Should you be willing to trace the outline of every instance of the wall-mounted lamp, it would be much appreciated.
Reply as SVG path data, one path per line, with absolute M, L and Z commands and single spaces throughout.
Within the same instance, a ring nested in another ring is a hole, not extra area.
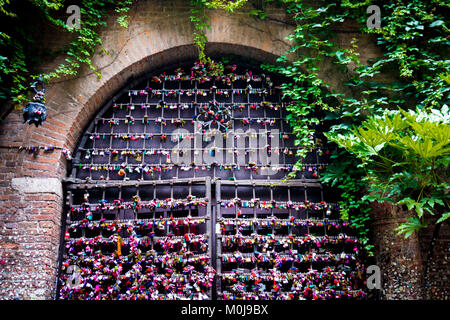
M 28 122 L 30 124 L 34 123 L 37 127 L 45 121 L 47 117 L 47 110 L 45 104 L 44 105 L 45 99 L 45 91 L 43 79 L 40 75 L 39 77 L 30 87 L 35 91 L 35 95 L 33 98 L 33 102 L 28 102 L 27 106 L 23 110 L 23 114 L 24 122 Z M 38 90 L 37 86 L 41 86 Z

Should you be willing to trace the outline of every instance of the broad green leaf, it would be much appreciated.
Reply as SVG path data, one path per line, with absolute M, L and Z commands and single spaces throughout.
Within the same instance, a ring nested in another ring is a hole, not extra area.
M 441 217 L 438 219 L 436 223 L 441 223 L 449 218 L 450 218 L 450 212 L 446 212 L 444 213 L 443 213 Z
M 433 27 L 440 26 L 444 24 L 444 21 L 442 20 L 437 20 L 433 22 L 428 26 Z

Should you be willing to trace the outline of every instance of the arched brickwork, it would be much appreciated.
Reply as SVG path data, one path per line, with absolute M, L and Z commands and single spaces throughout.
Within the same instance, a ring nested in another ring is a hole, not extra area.
M 67 161 L 60 149 L 47 152 L 41 150 L 36 154 L 14 148 L 20 146 L 50 146 L 63 147 L 73 151 L 84 128 L 104 103 L 133 78 L 137 78 L 149 71 L 187 59 L 195 59 L 195 49 L 191 44 L 165 50 L 140 60 L 119 71 L 107 81 L 102 81 L 90 97 L 84 98 L 83 91 L 86 85 L 82 79 L 73 80 L 77 85 L 68 82 L 52 85 L 48 93 L 49 118 L 43 125 L 36 128 L 22 123 L 20 110 L 12 112 L 2 127 L 2 135 L 8 138 L 3 141 L 3 146 L 9 146 L 1 149 L 0 158 L 4 164 L 0 173 L 4 178 L 1 188 L 0 220 L 1 236 L 0 255 L 2 263 L 0 273 L 1 284 L 0 297 L 4 299 L 53 299 L 61 232 L 61 216 L 64 202 L 61 181 L 66 176 Z M 274 55 L 258 49 L 243 46 L 214 44 L 210 48 L 226 53 L 238 54 L 247 53 L 252 57 L 263 61 L 274 60 Z M 77 102 L 73 103 L 74 97 L 78 97 Z
M 107 28 L 102 31 L 103 46 L 109 54 L 99 52 L 94 55 L 93 62 L 102 74 L 101 80 L 90 70 L 83 68 L 75 78 L 59 79 L 48 85 L 46 95 L 48 111 L 48 118 L 44 125 L 37 128 L 21 123 L 21 110 L 15 110 L 3 124 L 3 128 L 17 145 L 54 145 L 72 150 L 80 133 L 97 109 L 131 78 L 183 59 L 195 59 L 197 52 L 192 43 L 192 27 L 189 17 L 189 5 L 184 1 L 170 1 L 163 4 L 159 1 L 148 1 L 135 5 L 130 13 L 130 26 L 126 29 L 118 26 L 115 15 L 110 17 Z M 261 20 L 250 18 L 245 12 L 230 14 L 220 11 L 210 11 L 212 29 L 207 31 L 208 40 L 207 52 L 213 54 L 234 54 L 260 61 L 274 61 L 277 56 L 284 54 L 289 45 L 285 38 L 293 28 L 289 23 L 283 9 L 276 8 L 268 11 L 273 20 Z M 15 160 L 19 176 L 37 176 L 60 177 L 65 175 L 65 161 L 59 152 L 42 156 L 39 161 L 24 154 Z M 344 72 L 326 61 L 321 68 L 322 77 L 338 89 L 345 90 L 343 83 L 347 78 L 348 72 Z M 64 35 L 55 35 L 53 28 L 44 33 L 42 42 L 53 48 L 61 46 L 68 38 Z M 360 37 L 363 61 L 376 56 L 378 52 L 374 45 L 369 45 L 369 38 Z M 343 46 L 350 45 L 350 39 L 358 33 L 357 28 L 343 30 L 339 35 L 339 43 Z M 62 56 L 41 66 L 44 71 L 51 70 L 64 60 Z
M 109 55 L 97 53 L 93 59 L 95 65 L 99 66 L 102 76 L 101 80 L 88 70 L 82 70 L 77 78 L 57 80 L 46 87 L 46 104 L 48 108 L 48 120 L 41 126 L 37 127 L 22 123 L 22 113 L 20 109 L 12 111 L 0 127 L 2 142 L 0 152 L 0 267 L 0 299 L 54 299 L 61 232 L 61 218 L 64 202 L 61 181 L 66 174 L 67 161 L 59 148 L 48 152 L 41 150 L 37 154 L 19 149 L 20 146 L 54 146 L 73 150 L 82 131 L 102 105 L 132 78 L 181 60 L 194 60 L 197 54 L 192 42 L 192 27 L 190 22 L 188 2 L 176 1 L 164 4 L 158 0 L 140 3 L 132 10 L 129 29 L 120 28 L 115 22 L 116 17 L 112 16 L 106 29 L 102 33 L 103 47 L 109 51 Z M 286 49 L 286 44 L 273 39 L 283 39 L 290 29 L 285 25 L 278 23 L 270 24 L 254 21 L 246 26 L 242 22 L 242 15 L 230 15 L 213 13 L 211 22 L 214 27 L 208 34 L 209 39 L 208 52 L 239 55 L 261 61 L 272 61 Z M 50 47 L 58 47 L 67 39 L 64 35 L 58 37 L 51 28 L 42 41 Z M 56 66 L 62 58 L 43 64 L 44 72 Z

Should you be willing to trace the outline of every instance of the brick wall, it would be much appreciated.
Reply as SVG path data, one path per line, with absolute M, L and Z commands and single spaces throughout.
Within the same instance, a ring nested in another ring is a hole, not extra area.
M 196 50 L 192 45 L 192 26 L 190 22 L 188 1 L 181 0 L 169 1 L 138 1 L 130 12 L 130 26 L 126 29 L 119 26 L 114 15 L 108 20 L 108 26 L 101 31 L 103 46 L 110 54 L 96 53 L 92 60 L 102 73 L 101 80 L 87 68 L 82 69 L 77 77 L 57 80 L 47 86 L 48 119 L 38 128 L 22 123 L 22 111 L 14 110 L 0 126 L 0 299 L 50 299 L 54 297 L 63 200 L 60 192 L 52 188 L 34 189 L 27 185 L 13 183 L 25 177 L 61 180 L 66 174 L 67 161 L 59 149 L 49 152 L 40 151 L 38 155 L 17 149 L 21 146 L 51 145 L 66 148 L 73 151 L 81 134 L 98 109 L 133 77 L 138 77 L 152 70 L 183 60 L 196 58 Z M 262 61 L 273 61 L 275 57 L 285 52 L 289 45 L 284 39 L 293 26 L 281 21 L 288 21 L 283 9 L 274 8 L 268 11 L 270 19 L 262 21 L 251 18 L 244 12 L 231 15 L 220 11 L 211 11 L 211 29 L 207 33 L 209 40 L 207 51 L 212 54 L 234 54 Z M 361 36 L 351 23 L 344 26 L 342 32 L 338 32 L 338 43 L 344 47 L 350 47 L 351 38 L 357 37 L 363 61 L 380 54 L 371 38 Z M 342 83 L 349 77 L 349 72 L 343 72 L 329 62 L 323 62 L 321 76 L 336 89 L 347 90 Z M 53 27 L 42 31 L 42 43 L 51 48 L 61 47 L 70 37 L 66 34 L 57 34 Z M 44 71 L 50 70 L 64 60 L 62 56 L 51 61 L 47 61 L 41 66 Z M 448 257 L 448 247 L 444 242 L 442 246 Z M 45 182 L 54 180 L 42 180 L 42 186 L 48 186 Z
M 46 178 L 59 175 L 66 169 L 59 153 L 52 153 L 35 155 L 15 148 L 1 148 L 0 153 L 0 279 L 0 297 L 4 299 L 47 299 L 53 297 L 56 271 L 56 261 L 59 245 L 60 225 L 62 202 L 62 193 L 44 190 L 28 192 L 26 184 L 23 188 L 17 188 L 12 182 L 19 177 L 37 177 Z M 32 138 L 30 126 L 22 124 L 20 113 L 13 112 L 1 127 L 0 131 L 2 146 L 14 146 L 27 145 Z M 42 143 L 46 143 L 52 138 L 44 136 Z M 60 145 L 61 140 L 56 141 Z

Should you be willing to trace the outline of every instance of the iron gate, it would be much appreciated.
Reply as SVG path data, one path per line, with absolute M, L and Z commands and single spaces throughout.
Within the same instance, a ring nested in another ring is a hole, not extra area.
M 295 137 L 286 122 L 286 102 L 282 102 L 278 86 L 279 79 L 263 74 L 254 74 L 244 66 L 231 65 L 222 76 L 210 76 L 202 65 L 196 63 L 187 74 L 180 67 L 172 74 L 160 73 L 132 83 L 109 102 L 96 116 L 83 135 L 75 153 L 71 173 L 66 182 L 66 220 L 57 297 L 64 299 L 318 299 L 362 296 L 357 255 L 358 242 L 347 224 L 339 220 L 339 208 L 317 180 L 320 170 L 326 166 L 327 152 L 322 146 L 309 153 L 295 179 L 284 181 L 286 174 L 293 171 L 298 147 L 294 144 Z

